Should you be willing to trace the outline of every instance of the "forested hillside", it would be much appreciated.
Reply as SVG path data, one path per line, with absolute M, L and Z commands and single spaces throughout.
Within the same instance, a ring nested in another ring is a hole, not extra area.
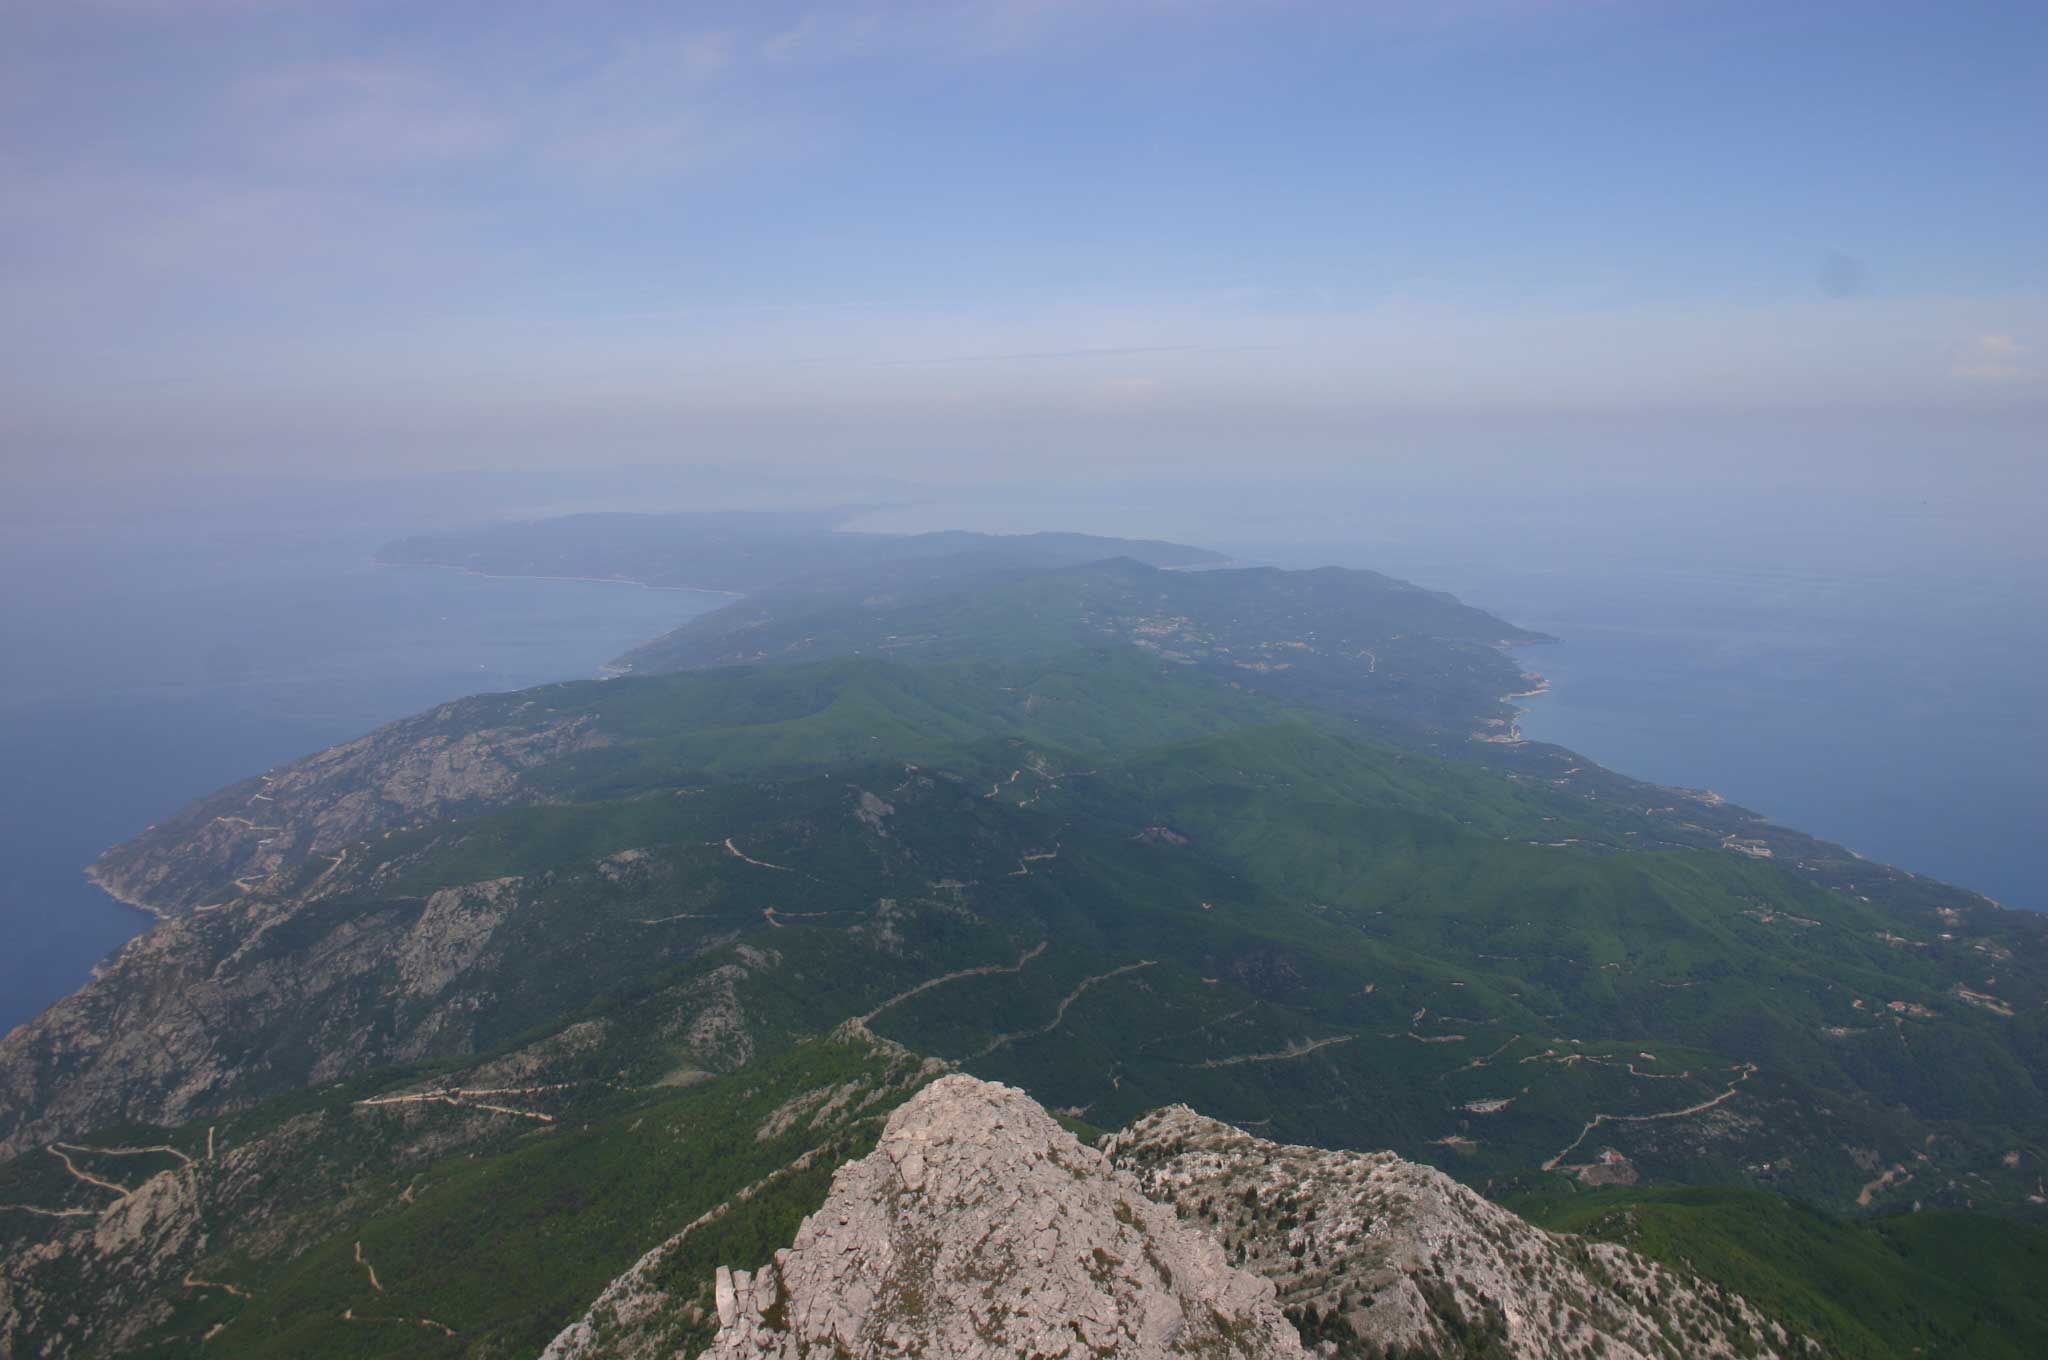
M 463 700 L 219 792 L 102 859 L 101 881 L 167 916 L 79 993 L 0 1043 L 0 1197 L 11 1242 L 0 1305 L 16 1353 L 93 1354 L 207 1343 L 207 1353 L 397 1353 L 530 1354 L 638 1257 L 714 1209 L 716 1226 L 663 1253 L 665 1337 L 709 1342 L 700 1294 L 714 1265 L 765 1259 L 892 1107 L 943 1064 L 1020 1087 L 1075 1122 L 1107 1130 L 1174 1103 L 1280 1143 L 1393 1152 L 1605 1236 L 1625 1220 L 1586 1214 L 1600 1187 L 1723 1186 L 1851 1216 L 1913 1208 L 2037 1214 L 2048 1123 L 2047 967 L 2038 923 L 1913 876 L 1867 870 L 1876 892 L 1830 886 L 1827 865 L 1729 847 L 1715 819 L 1748 815 L 1635 783 L 1530 776 L 1501 697 L 1522 675 L 1495 644 L 1528 636 L 1446 598 L 1363 573 L 1166 572 L 1122 560 L 945 578 L 913 562 L 902 590 L 877 595 L 869 575 L 745 599 L 643 652 L 632 676 Z M 1750 1279 L 1741 1225 L 1626 1199 L 1629 1242 L 1824 1330 L 1792 1253 L 1755 1246 L 1790 1283 L 1776 1293 Z M 1972 1335 L 1964 1320 L 1919 1333 L 1938 1349 Z

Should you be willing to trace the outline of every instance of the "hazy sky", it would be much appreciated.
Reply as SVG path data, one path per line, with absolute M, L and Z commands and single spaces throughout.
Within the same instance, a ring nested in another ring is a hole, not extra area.
M 0 454 L 16 474 L 160 469 L 374 471 L 677 458 L 875 465 L 917 476 L 1011 476 L 1034 469 L 1310 468 L 1577 455 L 1606 470 L 1708 463 L 1858 480 L 1904 464 L 1988 488 L 2038 483 L 2048 376 L 2048 4 L 1474 0 L 1356 3 L 986 0 L 917 4 L 322 3 L 318 0 L 16 0 L 0 13 Z

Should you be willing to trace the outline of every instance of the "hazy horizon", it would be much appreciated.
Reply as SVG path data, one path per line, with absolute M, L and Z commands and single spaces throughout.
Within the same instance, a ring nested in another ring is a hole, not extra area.
M 948 484 L 1098 478 L 1573 480 L 1683 493 L 1725 484 L 1763 495 L 1948 495 L 1995 516 L 2045 496 L 2039 438 L 2048 404 L 2048 266 L 2037 237 L 2048 195 L 2033 142 L 2048 116 L 2043 12 L 2011 5 L 1461 3 L 1356 5 L 993 0 L 895 5 L 503 6 L 39 1 L 10 9 L 0 50 L 0 260 L 11 304 L 0 317 L 0 459 L 19 484 L 257 474 L 327 477 L 729 462 L 794 479 L 837 473 Z
M 1790 726 L 1740 758 L 1865 770 L 1914 722 L 1929 780 L 1988 772 L 1983 795 L 2021 828 L 2048 798 L 2009 765 L 2044 752 L 2038 717 L 2023 699 L 2048 591 L 2048 274 L 2036 130 L 2048 122 L 2048 11 L 1998 4 L 1609 4 L 1575 0 L 1371 4 L 1022 0 L 521 7 L 263 0 L 30 2 L 0 18 L 0 280 L 0 528 L 12 546 L 86 564 L 110 602 L 132 550 L 251 562 L 316 545 L 351 561 L 393 535 L 578 511 L 847 507 L 857 529 L 1064 530 L 1187 541 L 1274 563 L 1371 566 L 1515 616 L 1632 637 L 1579 675 L 1607 716 L 1576 735 L 1675 783 L 1744 746 L 1687 747 L 1678 713 L 1766 732 L 1704 691 L 1647 718 L 1624 690 L 1636 670 L 1778 698 Z M 1824 822 L 1826 788 L 1768 810 Z M 25 570 L 31 604 L 71 598 Z M 1833 701 L 1874 676 L 1864 709 Z

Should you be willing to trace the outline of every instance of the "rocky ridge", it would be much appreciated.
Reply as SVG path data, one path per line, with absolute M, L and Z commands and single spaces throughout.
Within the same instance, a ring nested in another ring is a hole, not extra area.
M 840 1168 L 826 1202 L 759 1272 L 720 1268 L 715 1288 L 720 1330 L 709 1360 L 783 1360 L 903 1354 L 973 1357 L 1384 1356 L 1637 1360 L 1806 1355 L 1810 1347 L 1735 1295 L 1615 1247 L 1542 1231 L 1435 1171 L 1392 1156 L 1279 1146 L 1178 1106 L 1149 1115 L 1095 1149 L 1084 1147 L 1020 1091 L 957 1074 L 933 1083 L 892 1115 L 875 1153 Z M 585 1355 L 572 1328 L 549 1355 Z
M 1287 1313 L 1310 1342 L 1332 1356 L 1500 1354 L 1537 1360 L 1637 1360 L 1805 1354 L 1806 1345 L 1727 1290 L 1672 1271 L 1623 1248 L 1542 1231 L 1437 1171 L 1386 1152 L 1358 1153 L 1274 1144 L 1177 1105 L 1148 1115 L 1108 1141 L 1110 1156 L 1153 1198 L 1169 1204 L 1226 1248 L 1232 1262 L 1272 1280 Z
M 523 771 L 603 742 L 587 715 L 559 716 L 529 701 L 507 711 L 504 701 L 489 696 L 446 704 L 203 797 L 135 838 L 103 853 L 88 876 L 113 897 L 163 918 L 264 888 L 284 886 L 284 877 L 312 863 L 323 873 L 344 861 L 347 846 L 409 822 L 521 801 L 517 780 Z

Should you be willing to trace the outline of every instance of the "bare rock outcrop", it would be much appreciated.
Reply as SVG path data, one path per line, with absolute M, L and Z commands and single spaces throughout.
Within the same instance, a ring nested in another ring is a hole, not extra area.
M 1135 1180 L 1069 1134 L 1024 1093 L 1010 1088 L 955 1074 L 933 1083 L 891 1115 L 877 1151 L 840 1169 L 823 1208 L 805 1220 L 792 1245 L 756 1274 L 719 1270 L 715 1294 L 721 1330 L 709 1355 L 721 1360 L 899 1355 L 970 1357 L 1239 1357 L 1278 1360 L 1306 1355 L 1266 1281 L 1228 1266 L 1219 1248 L 1140 1193 Z
M 505 696 L 483 696 L 437 707 L 200 799 L 140 835 L 105 852 L 88 872 L 92 880 L 117 899 L 163 917 L 237 897 L 262 885 L 304 891 L 304 876 L 344 860 L 349 846 L 399 826 L 526 801 L 518 780 L 525 771 L 605 742 L 590 716 L 556 714 L 529 700 L 509 708 Z
M 1177 1105 L 1146 1116 L 1108 1142 L 1109 1156 L 1153 1198 L 1174 1205 L 1188 1222 L 1225 1246 L 1232 1261 L 1273 1281 L 1287 1314 L 1317 1351 L 1334 1356 L 1501 1354 L 1540 1360 L 1803 1356 L 1807 1346 L 1736 1295 L 1615 1246 L 1543 1231 L 1432 1168 L 1405 1161 L 1390 1152 L 1360 1153 L 1273 1144 Z
M 276 902 L 249 896 L 215 910 L 176 915 L 133 940 L 102 964 L 90 983 L 0 1039 L 0 1158 L 40 1143 L 127 1121 L 170 1126 L 232 1108 L 280 1086 L 323 1082 L 389 1064 L 472 1052 L 478 999 L 490 989 L 493 930 L 519 906 L 520 880 L 507 878 L 440 890 L 426 901 L 352 913 L 320 913 L 316 894 Z M 319 1035 L 318 1050 L 294 1058 L 293 1026 L 302 1024 Z M 389 970 L 397 982 L 383 997 L 368 996 L 362 982 Z M 298 936 L 298 948 L 272 948 L 282 932 Z

